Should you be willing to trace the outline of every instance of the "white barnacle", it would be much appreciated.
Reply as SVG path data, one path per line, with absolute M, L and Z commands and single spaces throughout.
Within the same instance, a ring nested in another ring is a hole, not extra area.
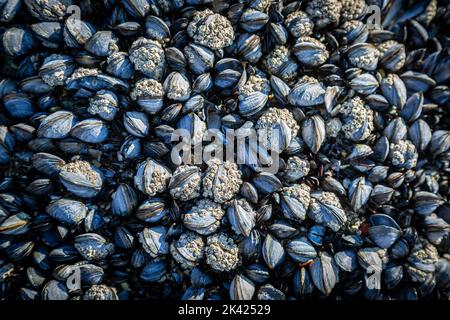
M 197 201 L 193 207 L 183 216 L 183 223 L 187 228 L 196 232 L 202 235 L 208 235 L 218 230 L 221 220 L 225 213 L 221 205 L 209 199 L 202 199 Z
M 165 55 L 160 43 L 156 41 L 142 37 L 141 37 L 134 41 L 130 49 L 129 54 L 130 59 L 133 64 L 135 69 L 145 75 L 153 79 L 160 80 L 163 74 L 165 67 Z
M 178 199 L 182 201 L 187 201 L 195 198 L 200 195 L 201 183 L 201 173 L 199 168 L 195 166 L 181 165 L 174 172 L 169 183 L 170 194 L 174 199 Z
M 401 140 L 397 143 L 391 143 L 390 148 L 390 158 L 393 165 L 407 169 L 410 169 L 415 167 L 417 163 L 418 156 L 416 148 L 412 142 L 408 140 Z
M 355 97 L 345 102 L 342 106 L 341 112 L 344 116 L 342 129 L 345 134 L 346 138 L 356 141 L 366 140 L 374 128 L 373 119 L 373 112 L 370 108 L 365 105 L 363 100 L 359 97 Z
M 208 167 L 203 178 L 203 196 L 212 198 L 215 202 L 222 203 L 230 200 L 237 194 L 242 183 L 241 177 L 241 173 L 236 164 L 228 161 L 222 162 L 216 158 L 212 158 L 207 163 Z
M 89 106 L 87 110 L 90 114 L 96 115 L 97 114 L 105 120 L 109 121 L 113 120 L 117 112 L 118 104 L 118 100 L 116 96 L 113 92 L 105 90 L 100 90 L 94 97 L 89 99 Z
M 309 217 L 318 223 L 326 226 L 336 232 L 347 222 L 347 215 L 343 209 L 338 197 L 334 193 L 330 192 L 317 191 L 311 194 L 311 197 L 309 209 Z
M 136 174 L 134 177 L 134 183 L 137 188 L 142 192 L 148 195 L 153 196 L 157 194 L 165 191 L 168 183 L 171 176 L 171 172 L 168 168 L 152 159 L 148 159 L 138 165 L 137 168 Z
M 314 24 L 310 18 L 305 12 L 301 11 L 295 11 L 289 14 L 288 14 L 285 20 L 285 24 L 288 28 L 292 35 L 297 38 L 304 36 L 310 36 L 313 32 Z
M 234 31 L 230 22 L 227 18 L 208 9 L 201 11 L 196 11 L 193 15 L 192 21 L 188 24 L 187 31 L 188 35 L 194 40 L 194 42 L 212 49 L 220 49 L 231 45 L 234 39 Z
M 279 135 L 284 135 L 284 139 L 281 141 L 278 139 L 277 143 L 279 148 L 287 147 L 292 139 L 297 136 L 298 131 L 300 127 L 294 118 L 291 112 L 287 109 L 273 108 L 269 108 L 266 112 L 261 115 L 257 122 L 255 127 L 257 131 L 260 138 L 260 142 L 264 148 L 269 149 L 277 147 L 271 144 L 279 137 L 275 135 L 277 130 L 283 131 L 283 132 L 278 132 Z M 285 132 L 283 130 L 283 126 L 288 128 L 289 132 Z
M 310 170 L 310 166 L 309 161 L 308 161 L 297 156 L 292 156 L 287 160 L 286 167 L 284 171 L 283 175 L 285 179 L 286 180 L 290 182 L 296 181 L 308 175 Z
M 139 98 L 154 97 L 160 97 L 164 94 L 163 87 L 161 83 L 157 81 L 152 79 L 148 79 L 144 78 L 135 83 L 135 87 L 131 93 L 130 92 L 130 97 L 134 100 L 138 100 Z
M 278 46 L 267 55 L 262 61 L 263 66 L 268 72 L 272 74 L 279 75 L 283 80 L 288 81 L 292 80 L 296 77 L 298 73 L 297 71 L 298 67 L 295 61 L 293 60 L 287 47 L 283 46 Z
M 86 197 L 88 198 L 96 196 L 101 190 L 103 181 L 100 172 L 92 166 L 89 162 L 83 161 L 77 161 L 71 162 L 64 165 L 59 173 L 60 180 L 63 185 L 72 193 L 81 197 Z

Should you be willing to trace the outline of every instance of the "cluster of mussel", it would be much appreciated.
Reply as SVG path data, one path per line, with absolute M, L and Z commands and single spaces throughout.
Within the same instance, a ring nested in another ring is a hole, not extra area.
M 2 0 L 0 8 L 0 298 L 60 300 L 75 299 L 295 299 L 314 298 L 351 299 L 448 299 L 450 295 L 450 220 L 449 189 L 450 163 L 450 72 L 449 39 L 450 5 L 444 0 L 316 0 L 300 1 L 241 0 L 237 1 L 207 0 Z M 232 159 L 212 159 L 204 163 L 174 163 L 172 134 L 179 128 L 191 133 L 191 148 L 212 148 L 205 138 L 208 129 L 216 129 L 220 141 L 229 145 L 226 129 L 252 129 L 265 138 L 261 147 L 247 141 L 244 148 L 261 150 L 259 161 L 238 164 Z M 263 169 L 272 159 L 280 169 L 276 173 Z

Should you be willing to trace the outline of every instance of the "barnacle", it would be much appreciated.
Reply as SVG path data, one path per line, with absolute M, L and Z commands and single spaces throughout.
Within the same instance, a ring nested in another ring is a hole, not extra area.
M 144 78 L 135 83 L 135 87 L 131 93 L 130 92 L 130 97 L 134 100 L 136 100 L 140 98 L 149 97 L 159 97 L 163 95 L 164 94 L 163 87 L 160 82 L 157 81 L 152 79 L 148 79 Z
M 181 165 L 174 171 L 173 175 L 169 184 L 170 192 L 173 198 L 178 199 L 182 201 L 187 201 L 195 198 L 200 195 L 201 183 L 202 179 L 201 176 L 200 171 L 197 167 L 193 166 L 185 165 Z
M 331 192 L 322 192 L 319 198 L 318 199 L 314 198 L 311 199 L 310 206 L 311 210 L 315 211 L 320 210 L 319 204 L 318 201 L 320 201 L 324 203 L 338 207 L 342 207 L 339 200 L 335 194 Z
M 73 81 L 79 79 L 90 76 L 97 76 L 99 73 L 98 69 L 92 68 L 88 68 L 80 67 L 79 69 L 78 67 L 66 81 L 67 82 Z
M 273 108 L 269 108 L 258 120 L 255 126 L 256 130 L 258 131 L 258 135 L 265 135 L 265 138 L 260 141 L 264 147 L 268 149 L 272 149 L 272 144 L 275 138 L 274 133 L 275 130 L 279 130 L 281 129 L 275 125 L 279 124 L 283 124 L 287 126 L 290 131 L 290 135 L 291 139 L 298 135 L 299 126 L 293 116 L 291 112 L 287 109 Z M 278 143 L 282 143 L 279 140 Z
M 450 299 L 448 175 L 450 138 L 449 121 L 449 44 L 446 27 L 450 9 L 446 1 L 332 0 L 285 1 L 261 0 L 127 0 L 83 1 L 61 0 L 0 0 L 0 53 L 2 59 L 0 91 L 0 300 L 17 299 L 29 300 L 224 299 L 301 300 L 305 298 L 350 299 Z
M 294 79 L 297 75 L 297 65 L 293 60 L 290 55 L 290 51 L 284 46 L 279 46 L 269 53 L 262 61 L 264 68 L 269 72 L 276 75 L 279 75 L 283 80 L 288 81 Z M 296 67 L 288 67 L 289 64 Z
M 377 64 L 380 53 L 374 46 L 367 44 L 357 44 L 349 49 L 349 59 L 350 63 L 355 66 L 370 71 L 376 69 Z
M 294 106 L 305 107 L 319 105 L 323 103 L 324 101 L 325 90 L 323 86 L 316 78 L 309 76 L 305 75 L 299 79 L 290 92 L 288 96 L 289 103 Z
M 346 20 L 354 20 L 361 18 L 366 13 L 367 7 L 365 0 L 341 0 L 342 5 L 341 14 L 341 19 Z
M 284 171 L 284 177 L 289 181 L 295 181 L 307 176 L 310 170 L 310 165 L 308 161 L 297 156 L 292 156 L 287 160 L 286 167 Z
M 330 192 L 324 192 L 320 191 L 312 194 L 311 195 L 309 210 L 309 216 L 318 223 L 327 226 L 336 232 L 347 222 L 347 214 L 343 209 L 338 197 L 334 193 Z
M 89 106 L 87 110 L 90 114 L 99 114 L 99 116 L 106 120 L 112 120 L 115 116 L 117 112 L 118 103 L 117 98 L 114 93 L 102 90 L 97 93 L 97 95 L 89 100 Z
M 327 121 L 325 126 L 326 132 L 326 136 L 329 137 L 336 138 L 341 130 L 342 128 L 342 123 L 340 119 L 338 118 L 332 118 Z
M 213 201 L 208 199 L 201 199 L 184 215 L 183 220 L 186 227 L 200 234 L 206 235 L 215 232 L 219 228 L 221 220 L 225 212 L 221 206 Z
M 54 86 L 63 85 L 66 79 L 73 72 L 74 68 L 71 56 L 60 55 L 58 54 L 53 54 L 46 58 L 41 68 L 39 73 L 43 81 L 50 86 Z
M 190 269 L 194 267 L 200 261 L 204 254 L 204 243 L 202 237 L 197 234 L 193 232 L 186 232 L 181 235 L 179 239 L 173 242 L 170 246 L 170 252 L 174 260 L 180 264 L 183 269 Z
M 171 176 L 171 173 L 168 168 L 151 159 L 147 159 L 147 160 L 141 163 L 137 167 L 136 174 L 134 177 L 134 183 L 137 188 L 141 191 L 148 195 L 152 196 L 158 193 L 164 192 Z
M 356 212 L 352 211 L 348 211 L 347 214 L 347 220 L 344 226 L 343 227 L 344 232 L 348 233 L 349 234 L 357 234 L 359 231 L 363 223 L 363 220 Z
M 329 57 L 329 53 L 324 44 L 320 41 L 314 38 L 308 36 L 304 36 L 297 39 L 294 48 L 294 53 L 298 60 L 302 63 L 308 66 L 318 66 L 326 62 Z
M 50 86 L 55 86 L 64 84 L 64 72 L 62 71 L 57 71 L 52 74 L 47 74 L 43 76 L 42 75 L 42 80 L 43 80 Z
M 419 244 L 415 247 L 407 258 L 408 262 L 405 266 L 408 273 L 414 282 L 415 281 L 424 282 L 425 279 L 426 281 L 428 273 L 432 273 L 438 260 L 439 255 L 437 250 L 431 243 L 426 243 L 422 246 Z
M 224 233 L 219 233 L 209 236 L 207 239 L 207 245 L 205 250 L 206 256 L 206 261 L 214 270 L 219 271 L 225 271 L 227 272 L 235 269 L 239 261 L 238 248 L 232 239 Z
M 313 0 L 308 2 L 306 10 L 308 14 L 313 20 L 318 28 L 322 28 L 330 24 L 336 24 L 339 22 L 341 9 L 342 9 L 342 2 L 339 0 Z
M 260 11 L 264 11 L 270 6 L 271 2 L 270 0 L 249 0 L 249 6 L 255 9 Z
M 257 75 L 253 75 L 248 78 L 248 79 L 245 84 L 239 87 L 239 99 L 241 100 L 245 98 L 247 96 L 255 92 L 261 92 L 265 94 L 267 94 L 270 92 L 270 88 L 269 81 L 261 76 Z
M 130 54 L 129 56 L 132 63 L 133 63 L 136 70 L 151 78 L 159 80 L 162 76 L 165 66 L 165 55 L 163 50 L 160 44 L 154 40 L 148 39 L 142 37 L 134 41 L 130 49 Z
M 415 167 L 417 163 L 418 156 L 416 148 L 412 142 L 408 140 L 402 140 L 397 143 L 391 143 L 390 148 L 390 158 L 393 165 L 396 166 L 402 167 L 406 169 L 410 169 Z
M 359 96 L 345 102 L 342 106 L 342 113 L 344 117 L 342 129 L 348 139 L 357 141 L 364 140 L 369 136 L 372 131 L 374 127 L 373 122 L 373 111 L 365 105 L 363 100 Z
M 207 162 L 208 167 L 203 178 L 203 196 L 212 198 L 219 203 L 223 203 L 231 199 L 239 190 L 241 183 L 242 185 L 241 173 L 235 163 L 227 162 L 229 161 L 222 162 L 216 158 L 213 158 Z
M 310 196 L 311 188 L 304 184 L 295 184 L 293 185 L 288 187 L 284 187 L 281 191 L 281 192 L 284 196 L 294 198 L 298 200 L 305 208 L 308 208 L 310 204 L 311 198 Z
M 111 288 L 105 285 L 93 285 L 87 290 L 83 296 L 84 301 L 85 300 L 118 300 L 118 299 L 115 288 Z
M 194 13 L 192 21 L 188 24 L 187 32 L 192 39 L 197 43 L 206 46 L 212 49 L 220 49 L 231 45 L 234 39 L 234 31 L 228 19 L 219 14 L 215 14 L 212 10 L 207 9 L 203 11 L 198 11 Z
M 422 14 L 417 17 L 416 20 L 422 23 L 427 26 L 428 26 L 435 17 L 437 13 L 438 5 L 438 1 L 436 0 L 431 0 Z
M 376 47 L 380 53 L 381 64 L 384 64 L 384 67 L 392 71 L 397 71 L 401 69 L 405 65 L 406 59 L 406 54 L 404 45 L 399 43 L 394 40 L 388 40 L 383 42 Z
M 302 11 L 294 11 L 287 16 L 285 20 L 286 25 L 293 36 L 296 37 L 308 36 L 312 34 L 314 26 L 314 24 L 306 13 Z
M 71 192 L 78 196 L 87 198 L 92 197 L 98 194 L 102 187 L 103 182 L 102 177 L 98 171 L 93 169 L 90 163 L 86 161 L 81 161 L 77 160 L 77 161 L 66 163 L 61 169 L 59 173 L 59 177 L 63 185 Z

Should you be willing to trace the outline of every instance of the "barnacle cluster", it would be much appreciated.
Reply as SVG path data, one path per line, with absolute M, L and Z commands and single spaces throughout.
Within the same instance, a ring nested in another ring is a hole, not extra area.
M 133 64 L 135 69 L 145 75 L 154 79 L 160 79 L 164 70 L 165 62 L 165 55 L 163 50 L 161 46 L 158 42 L 148 39 L 144 38 L 138 38 L 132 45 L 130 51 L 130 59 Z
M 62 55 L 55 54 L 51 55 L 45 59 L 42 67 L 41 68 L 41 76 L 43 81 L 50 86 L 54 86 L 63 85 L 66 78 L 66 72 L 65 68 L 66 68 L 65 62 L 70 62 L 70 57 Z M 61 59 L 61 62 L 57 61 Z M 70 68 L 72 66 L 66 66 Z
M 311 200 L 310 196 L 311 188 L 304 184 L 294 184 L 294 185 L 287 187 L 285 187 L 281 190 L 281 194 L 290 197 L 297 199 L 305 208 L 308 208 L 310 204 L 310 200 Z
M 318 66 L 324 63 L 329 58 L 329 54 L 327 50 L 325 45 L 320 41 L 312 37 L 307 36 L 303 36 L 298 38 L 294 47 L 296 56 L 299 61 L 303 64 L 310 66 Z
M 84 300 L 118 300 L 117 294 L 115 288 L 111 288 L 105 285 L 93 285 L 87 290 L 83 296 Z
M 308 36 L 312 34 L 314 25 L 309 16 L 305 12 L 299 11 L 295 11 L 286 16 L 285 24 L 293 36 L 296 37 Z
M 312 198 L 310 203 L 310 207 L 313 212 L 319 212 L 320 208 L 319 203 L 323 203 L 334 206 L 338 207 L 342 207 L 341 206 L 339 199 L 334 193 L 330 192 L 322 192 L 319 197 L 315 198 Z
M 106 120 L 113 120 L 116 114 L 118 106 L 118 102 L 116 96 L 111 92 L 105 90 L 101 90 L 94 97 L 89 100 L 89 106 L 87 110 L 89 113 L 94 115 L 97 114 L 102 118 Z
M 151 79 L 146 79 L 144 78 L 135 83 L 135 88 L 131 91 L 130 95 L 131 99 L 136 100 L 140 98 L 151 97 L 158 97 L 162 96 L 164 92 L 163 89 L 162 85 L 158 81 Z
M 94 172 L 89 162 L 83 161 L 76 161 L 74 162 L 70 162 L 63 166 L 61 170 L 65 172 L 84 175 L 83 176 L 89 181 L 94 183 L 98 181 L 99 177 L 98 173 Z
M 158 163 L 153 160 L 146 160 L 138 165 L 136 169 L 136 174 L 134 178 L 134 183 L 136 187 L 144 193 L 152 196 L 158 193 L 161 193 L 165 191 L 171 175 L 170 171 L 164 166 Z
M 286 167 L 284 171 L 284 176 L 286 180 L 291 181 L 296 181 L 308 175 L 310 171 L 310 165 L 308 161 L 297 156 L 292 156 L 287 160 Z
M 392 143 L 390 147 L 391 152 L 390 156 L 392 164 L 395 166 L 399 166 L 408 169 L 414 168 L 416 166 L 418 158 L 416 148 L 412 142 L 408 140 L 401 140 L 397 143 Z
M 205 235 L 213 233 L 218 230 L 221 220 L 225 213 L 221 205 L 211 200 L 207 199 L 201 199 L 184 215 L 183 220 L 186 227 L 200 234 Z
M 74 81 L 76 80 L 85 78 L 90 76 L 94 77 L 98 75 L 98 70 L 94 68 L 87 68 L 82 67 L 75 69 L 75 70 L 72 74 L 67 80 L 67 82 Z
M 426 281 L 429 277 L 430 273 L 436 264 L 438 260 L 438 253 L 436 249 L 433 245 L 425 243 L 424 245 L 418 244 L 412 251 L 408 259 L 408 263 L 406 266 L 406 271 L 413 280 L 413 281 L 420 282 Z
M 261 92 L 267 94 L 270 92 L 270 88 L 269 81 L 265 78 L 260 75 L 251 75 L 248 79 L 243 85 L 239 87 L 239 91 L 238 91 L 240 100 L 241 99 L 243 99 L 251 94 L 255 92 Z
M 308 2 L 306 9 L 306 11 L 314 22 L 317 27 L 321 28 L 326 26 L 330 24 L 335 24 L 339 22 L 342 6 L 342 2 L 338 0 L 313 0 Z
M 347 214 L 343 211 L 341 203 L 338 197 L 332 192 L 320 192 L 311 197 L 310 201 L 309 212 L 309 216 L 315 221 L 320 224 L 324 224 L 330 228 L 334 231 L 338 231 L 345 223 L 347 220 Z
M 396 71 L 400 70 L 404 65 L 406 61 L 406 54 L 405 49 L 403 44 L 401 44 L 394 40 L 388 40 L 378 44 L 377 48 L 380 53 L 381 59 L 385 62 L 384 64 L 389 70 Z
M 338 118 L 330 118 L 326 123 L 326 134 L 328 137 L 335 138 L 337 137 L 342 128 L 342 123 L 340 119 Z
M 180 264 L 183 269 L 190 269 L 194 267 L 200 260 L 204 256 L 205 245 L 202 237 L 197 234 L 193 232 L 186 232 L 181 235 L 179 239 L 173 242 L 170 247 L 170 251 L 174 260 Z
M 221 271 L 230 271 L 234 269 L 237 265 L 239 261 L 238 248 L 234 242 L 232 238 L 223 233 L 219 233 L 209 236 L 207 239 L 207 244 L 205 252 L 207 259 L 207 264 L 211 266 L 214 270 Z
M 294 79 L 297 75 L 297 68 L 288 68 L 288 64 L 292 63 L 292 58 L 289 49 L 284 46 L 279 46 L 272 51 L 263 59 L 262 64 L 265 69 L 269 72 L 273 74 L 279 75 L 283 80 L 288 81 Z
M 358 19 L 364 15 L 366 11 L 367 7 L 366 2 L 365 0 L 342 0 L 341 19 L 344 20 L 354 20 Z
M 366 46 L 364 49 L 362 46 L 355 50 L 360 50 L 355 54 L 351 54 L 353 55 L 349 56 L 349 60 L 353 65 L 366 70 L 372 70 L 374 65 L 375 67 L 376 65 L 379 57 L 379 53 L 377 49 L 371 46 Z
M 202 179 L 200 169 L 194 166 L 185 165 L 181 165 L 174 171 L 169 185 L 170 189 L 170 193 L 173 198 L 178 199 L 182 201 L 187 201 L 195 198 L 200 195 L 201 183 Z

